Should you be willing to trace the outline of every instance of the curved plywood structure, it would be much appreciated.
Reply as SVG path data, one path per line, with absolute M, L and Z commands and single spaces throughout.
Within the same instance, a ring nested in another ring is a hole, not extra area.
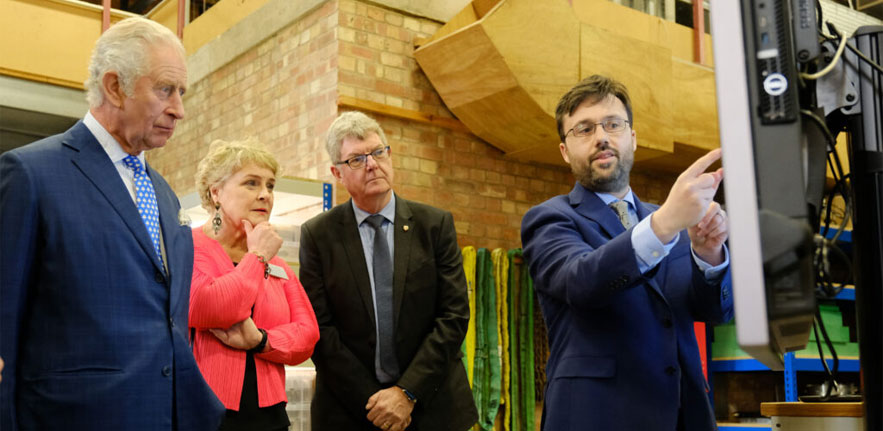
M 604 0 L 573 0 L 572 5 L 565 0 L 475 0 L 415 52 L 416 59 L 448 107 L 473 133 L 515 158 L 561 164 L 553 109 L 561 95 L 582 78 L 597 73 L 613 76 L 628 85 L 633 100 L 635 123 L 639 146 L 636 161 L 663 169 L 681 169 L 696 155 L 718 146 L 718 137 L 712 68 L 692 63 L 692 30 Z

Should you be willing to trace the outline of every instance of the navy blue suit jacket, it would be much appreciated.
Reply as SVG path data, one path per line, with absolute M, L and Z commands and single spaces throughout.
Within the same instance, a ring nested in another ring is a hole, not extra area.
M 714 416 L 708 397 L 693 327 L 693 321 L 722 322 L 730 319 L 732 312 L 729 270 L 720 284 L 708 284 L 692 258 L 689 236 L 684 231 L 669 255 L 647 273 L 641 275 L 631 241 L 631 231 L 626 231 L 614 212 L 596 195 L 577 183 L 570 194 L 555 197 L 529 210 L 521 222 L 524 251 L 547 327 L 550 347 L 542 429 L 555 431 L 582 430 L 589 424 L 596 429 L 637 430 L 676 430 L 680 407 L 684 430 L 715 430 Z M 637 215 L 642 220 L 658 207 L 638 201 L 636 196 Z
M 178 223 L 179 202 L 169 186 L 157 172 L 147 167 L 156 192 L 169 275 L 164 274 L 138 210 L 107 154 L 81 121 L 67 131 L 0 156 L 0 280 L 2 284 L 0 356 L 7 362 L 0 385 L 0 430 L 64 430 L 215 430 L 224 409 L 201 376 L 189 348 L 187 327 L 189 292 L 193 261 L 191 228 Z

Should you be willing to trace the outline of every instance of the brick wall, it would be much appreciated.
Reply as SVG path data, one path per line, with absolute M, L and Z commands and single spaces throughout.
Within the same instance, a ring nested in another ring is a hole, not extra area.
M 336 102 L 339 95 L 444 117 L 452 117 L 413 57 L 415 39 L 430 36 L 442 26 L 439 22 L 358 0 L 329 1 L 191 86 L 185 98 L 187 116 L 166 149 L 150 152 L 150 163 L 164 174 L 179 195 L 193 191 L 196 165 L 212 140 L 257 137 L 277 155 L 285 175 L 333 182 L 323 142 L 325 130 L 340 110 Z M 449 210 L 454 215 L 460 246 L 519 248 L 521 217 L 530 207 L 558 194 L 567 193 L 574 183 L 568 167 L 562 165 L 545 165 L 508 159 L 502 152 L 472 135 L 437 126 L 369 113 L 380 122 L 389 139 L 395 171 L 395 190 L 404 197 Z M 645 201 L 660 203 L 664 199 L 675 176 L 663 173 L 632 174 L 633 189 Z M 344 188 L 335 184 L 336 205 L 349 198 Z
M 300 19 L 264 40 L 246 52 L 190 86 L 184 98 L 186 117 L 179 125 L 174 136 L 165 148 L 148 153 L 151 165 L 160 171 L 180 196 L 195 190 L 196 163 L 207 153 L 209 145 L 215 139 L 233 140 L 253 137 L 265 144 L 278 158 L 282 167 L 282 175 L 327 180 L 327 167 L 320 169 L 328 161 L 322 150 L 324 132 L 336 116 L 337 52 L 336 33 L 338 16 L 336 2 L 326 2 Z

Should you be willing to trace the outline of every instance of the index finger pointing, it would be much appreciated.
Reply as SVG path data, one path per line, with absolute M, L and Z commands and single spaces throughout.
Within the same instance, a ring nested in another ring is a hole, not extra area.
M 697 177 L 703 173 L 715 162 L 721 158 L 721 149 L 717 148 L 709 152 L 698 159 L 684 171 L 682 175 L 693 178 Z

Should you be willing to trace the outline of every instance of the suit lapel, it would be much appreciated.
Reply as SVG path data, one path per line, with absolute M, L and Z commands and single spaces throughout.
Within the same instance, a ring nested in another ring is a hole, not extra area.
M 83 123 L 79 122 L 63 137 L 63 144 L 77 151 L 72 157 L 72 161 L 75 165 L 105 197 L 129 229 L 145 253 L 150 256 L 155 268 L 160 270 L 161 268 L 145 225 L 134 203 L 116 169 L 107 154 L 89 130 Z
M 581 184 L 576 183 L 569 195 L 570 203 L 574 207 L 576 212 L 591 220 L 595 221 L 606 234 L 611 239 L 618 235 L 624 233 L 625 229 L 615 212 L 610 208 L 594 193 L 586 189 Z
M 615 212 L 611 209 L 594 193 L 586 189 L 577 182 L 569 196 L 570 202 L 577 212 L 599 224 L 600 228 L 611 238 L 624 233 L 625 229 Z M 647 283 L 658 296 L 667 303 L 657 280 L 660 276 L 664 276 L 668 259 L 663 259 L 657 266 L 656 276 L 646 278 Z M 649 216 L 653 210 L 642 202 L 634 195 L 636 210 L 640 221 Z
M 341 211 L 338 221 L 341 225 L 338 231 L 339 241 L 343 245 L 352 274 L 353 278 L 356 282 L 356 288 L 363 302 L 364 307 L 372 322 L 376 323 L 375 319 L 373 298 L 368 270 L 361 240 L 355 218 L 355 214 L 352 207 L 352 199 L 340 207 Z
M 162 232 L 162 240 L 166 254 L 165 262 L 168 269 L 168 274 L 169 278 L 180 269 L 175 266 L 180 260 L 174 258 L 177 243 L 176 243 L 179 225 L 173 199 L 178 199 L 171 190 L 167 190 L 165 186 L 160 179 L 160 174 L 148 165 L 146 165 L 148 174 L 154 187 L 158 207 L 160 222 L 160 228 Z
M 397 321 L 400 314 L 400 310 L 403 299 L 411 254 L 410 252 L 412 233 L 414 226 L 412 226 L 412 214 L 407 201 L 396 195 L 396 218 L 392 228 L 394 228 L 394 242 L 395 246 L 393 262 L 394 262 L 393 276 L 394 320 L 394 326 Z

